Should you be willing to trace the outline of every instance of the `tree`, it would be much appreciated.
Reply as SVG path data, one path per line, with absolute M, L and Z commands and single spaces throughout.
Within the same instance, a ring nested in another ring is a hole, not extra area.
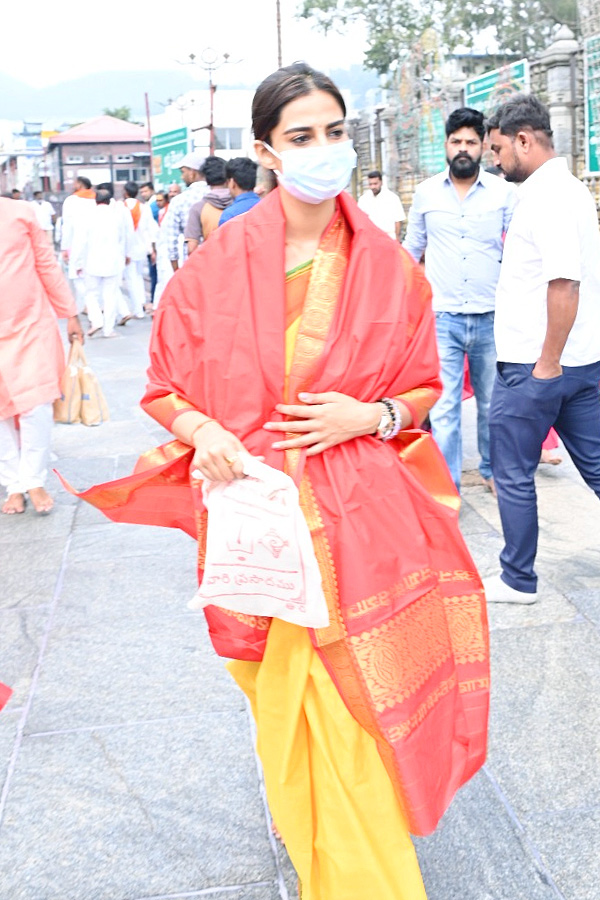
M 369 48 L 365 56 L 364 65 L 381 73 L 387 72 L 394 61 L 405 55 L 427 29 L 433 28 L 440 35 L 442 47 L 450 52 L 461 46 L 472 49 L 485 34 L 486 43 L 496 57 L 528 56 L 548 44 L 556 25 L 565 24 L 578 33 L 577 0 L 469 0 L 367 0 L 302 0 L 299 16 L 314 20 L 317 26 L 325 32 L 332 29 L 343 31 L 348 24 L 359 21 L 365 23 Z
M 103 114 L 109 116 L 110 116 L 129 122 L 131 121 L 131 108 L 128 106 L 121 106 L 113 109 L 109 108 L 103 108 Z

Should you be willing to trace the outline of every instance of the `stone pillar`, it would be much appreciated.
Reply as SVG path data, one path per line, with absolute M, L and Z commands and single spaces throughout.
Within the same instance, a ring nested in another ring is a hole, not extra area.
M 576 89 L 576 66 L 578 43 L 572 31 L 566 26 L 561 26 L 552 44 L 539 54 L 539 60 L 546 70 L 547 93 L 551 124 L 554 134 L 554 145 L 558 155 L 566 157 L 570 170 L 574 171 L 577 153 L 577 143 L 575 109 L 577 104 Z

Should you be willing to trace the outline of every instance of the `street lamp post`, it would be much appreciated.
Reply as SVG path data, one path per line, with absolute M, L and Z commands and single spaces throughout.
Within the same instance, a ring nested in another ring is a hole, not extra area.
M 282 68 L 282 43 L 281 20 L 281 4 L 280 0 L 276 0 L 276 14 L 277 36 L 277 46 L 278 64 L 278 68 Z
M 219 54 L 211 47 L 203 49 L 199 60 L 194 53 L 189 53 L 189 62 L 181 64 L 196 65 L 208 72 L 209 102 L 209 110 L 210 120 L 208 125 L 201 127 L 209 130 L 209 151 L 211 156 L 215 154 L 214 102 L 214 97 L 217 87 L 214 83 L 213 78 L 213 73 L 223 66 L 235 62 L 230 59 L 230 54 L 223 52 L 221 60 Z

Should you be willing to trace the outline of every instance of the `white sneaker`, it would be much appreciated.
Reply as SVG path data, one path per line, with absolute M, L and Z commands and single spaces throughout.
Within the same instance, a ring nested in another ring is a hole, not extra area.
M 537 593 L 530 593 L 514 589 L 507 584 L 502 580 L 500 575 L 493 575 L 483 579 L 483 583 L 487 601 L 491 603 L 501 603 L 532 604 L 536 602 L 538 598 Z

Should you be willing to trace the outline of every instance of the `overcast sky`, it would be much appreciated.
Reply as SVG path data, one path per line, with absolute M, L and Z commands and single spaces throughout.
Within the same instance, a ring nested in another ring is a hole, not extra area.
M 70 0 L 55 0 L 29 8 L 30 22 L 19 4 L 11 3 L 2 13 L 3 44 L 0 59 L 0 71 L 36 87 L 52 84 L 90 73 L 110 70 L 177 69 L 177 60 L 186 60 L 192 52 L 199 57 L 205 48 L 212 47 L 221 54 L 228 53 L 235 64 L 221 68 L 215 78 L 218 83 L 255 83 L 277 68 L 276 0 L 194 0 L 187 5 L 180 1 L 152 0 L 133 4 L 125 0 L 98 0 L 94 3 L 84 4 Z M 281 0 L 283 59 L 284 65 L 302 58 L 320 69 L 343 68 L 362 61 L 364 47 L 363 30 L 357 26 L 343 36 L 331 34 L 326 38 L 303 20 L 297 20 L 294 15 L 301 0 Z M 204 82 L 207 74 L 199 70 L 198 80 Z

